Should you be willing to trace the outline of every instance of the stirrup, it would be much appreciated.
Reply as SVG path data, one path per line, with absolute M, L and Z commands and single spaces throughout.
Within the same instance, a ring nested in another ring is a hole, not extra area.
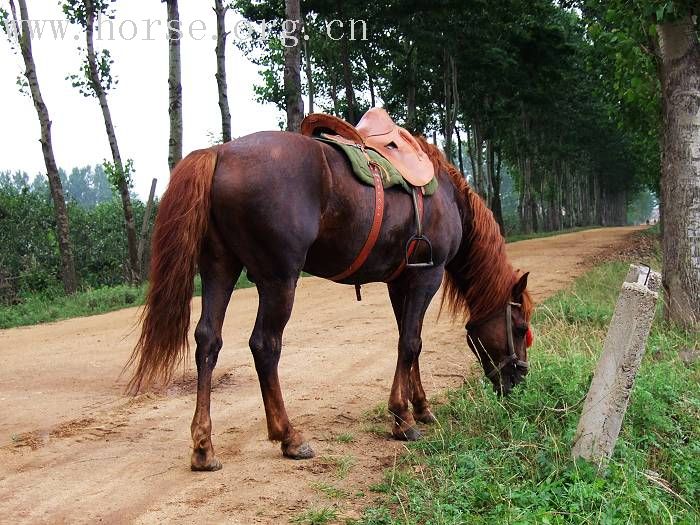
M 406 245 L 405 252 L 405 259 L 406 267 L 411 268 L 428 268 L 434 266 L 432 245 L 428 238 L 423 234 L 422 219 L 422 208 L 419 204 L 418 192 L 422 190 L 412 187 L 411 195 L 414 207 L 415 216 L 417 229 L 417 233 L 411 236 Z M 410 257 L 422 243 L 428 247 L 428 260 L 420 262 L 410 262 Z
M 434 266 L 432 245 L 429 239 L 422 234 L 414 234 L 409 240 L 406 245 L 405 259 L 407 268 L 428 268 Z M 415 243 L 413 251 L 417 250 L 421 243 L 427 246 L 428 250 L 428 257 L 427 261 L 417 262 L 410 262 L 410 248 L 413 243 Z

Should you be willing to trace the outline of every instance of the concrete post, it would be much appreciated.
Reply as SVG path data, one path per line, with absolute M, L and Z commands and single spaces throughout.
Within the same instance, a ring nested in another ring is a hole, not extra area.
M 574 458 L 581 457 L 602 467 L 613 452 L 627 407 L 638 369 L 641 363 L 653 319 L 661 281 L 661 275 L 646 268 L 632 265 L 623 285 L 605 341 L 603 351 L 600 358 L 585 402 L 574 440 L 572 454 Z

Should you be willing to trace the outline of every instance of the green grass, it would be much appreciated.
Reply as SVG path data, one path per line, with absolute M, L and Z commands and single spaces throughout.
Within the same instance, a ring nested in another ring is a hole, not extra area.
M 539 308 L 534 320 L 536 342 L 531 351 L 531 371 L 525 384 L 506 399 L 498 399 L 477 373 L 459 390 L 450 393 L 448 403 L 437 411 L 440 425 L 422 441 L 415 444 L 397 467 L 387 472 L 385 481 L 378 488 L 385 493 L 381 504 L 366 510 L 359 523 L 366 525 L 409 524 L 646 524 L 700 524 L 700 364 L 686 365 L 676 357 L 680 349 L 700 349 L 700 334 L 691 334 L 655 321 L 617 446 L 603 477 L 597 475 L 595 468 L 580 460 L 575 463 L 570 456 L 571 445 L 581 409 L 628 264 L 614 262 L 597 267 L 574 283 L 573 288 L 552 298 Z
M 50 290 L 41 294 L 33 294 L 22 298 L 21 303 L 11 306 L 0 306 L 0 329 L 30 325 L 104 313 L 124 308 L 142 305 L 145 298 L 146 285 L 135 287 L 126 285 L 84 290 L 68 297 L 60 290 Z M 237 284 L 238 289 L 253 286 L 243 273 Z M 195 280 L 195 295 L 201 295 L 201 282 L 199 276 Z
M 354 434 L 350 433 L 341 433 L 335 437 L 335 440 L 340 443 L 350 443 L 355 441 L 355 437 Z
M 335 474 L 338 479 L 345 479 L 356 462 L 356 459 L 350 455 L 345 455 L 343 456 L 323 456 L 319 458 L 321 462 L 335 466 Z
M 333 485 L 329 483 L 321 482 L 315 482 L 311 484 L 311 488 L 323 494 L 330 499 L 343 499 L 348 497 L 348 493 L 344 490 Z

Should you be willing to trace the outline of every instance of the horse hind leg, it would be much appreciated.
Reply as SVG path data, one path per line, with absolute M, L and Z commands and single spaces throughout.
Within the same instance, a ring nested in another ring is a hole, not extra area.
M 257 284 L 259 296 L 259 307 L 255 327 L 250 339 L 250 346 L 255 362 L 265 409 L 269 440 L 280 441 L 283 455 L 295 459 L 307 459 L 314 456 L 313 450 L 300 433 L 293 427 L 288 418 L 285 407 L 278 375 L 278 364 L 281 353 L 281 346 L 283 331 L 290 317 L 294 300 L 297 277 L 296 275 L 287 279 L 275 280 L 260 279 Z
M 206 241 L 200 260 L 200 272 L 202 279 L 202 314 L 195 331 L 196 349 L 195 357 L 198 375 L 196 408 L 191 426 L 191 434 L 193 442 L 193 449 L 191 459 L 191 469 L 195 471 L 214 471 L 222 468 L 222 464 L 215 455 L 211 439 L 210 399 L 212 375 L 223 343 L 221 335 L 225 312 L 235 285 L 241 273 L 243 266 L 237 259 L 226 252 L 221 244 L 210 238 Z

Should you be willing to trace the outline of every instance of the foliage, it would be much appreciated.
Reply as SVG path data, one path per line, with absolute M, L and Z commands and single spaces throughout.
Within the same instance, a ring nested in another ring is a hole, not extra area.
M 540 307 L 534 321 L 537 332 L 527 384 L 507 399 L 499 399 L 481 379 L 469 379 L 463 388 L 450 394 L 448 404 L 439 411 L 440 428 L 425 440 L 411 447 L 411 453 L 378 489 L 386 493 L 385 504 L 366 511 L 359 524 L 422 523 L 700 523 L 700 366 L 682 364 L 677 357 L 678 349 L 699 347 L 700 336 L 671 328 L 657 319 L 648 343 L 648 351 L 635 386 L 618 445 L 605 475 L 600 477 L 591 465 L 570 459 L 570 449 L 580 410 L 627 265 L 619 262 L 602 265 L 578 280 L 572 289 L 556 296 Z
M 70 296 L 66 296 L 58 285 L 40 292 L 25 294 L 17 304 L 3 306 L 0 302 L 0 329 L 4 329 L 99 314 L 130 307 L 141 306 L 145 299 L 147 283 L 136 287 L 124 283 L 112 286 L 103 286 L 94 288 L 86 287 L 82 290 Z M 244 273 L 239 279 L 236 288 L 246 288 L 254 286 Z M 195 280 L 195 296 L 201 295 L 201 281 L 198 276 Z
M 65 78 L 71 82 L 72 87 L 77 88 L 84 97 L 98 97 L 98 93 L 101 85 L 104 92 L 109 92 L 112 88 L 118 84 L 118 79 L 114 78 L 111 73 L 111 67 L 114 63 L 109 50 L 104 49 L 96 53 L 96 61 L 99 85 L 95 86 L 90 73 L 90 65 L 86 55 L 81 66 L 80 74 L 71 74 Z M 83 49 L 79 47 L 77 52 L 86 53 Z
M 39 292 L 47 292 L 58 286 L 60 261 L 55 234 L 55 220 L 47 181 L 39 176 L 30 184 L 26 173 L 0 173 L 0 241 L 5 249 L 0 257 L 0 303 L 21 301 L 24 296 Z M 126 278 L 124 266 L 127 246 L 120 201 L 110 192 L 104 171 L 98 166 L 93 170 L 86 168 L 72 170 L 70 175 L 62 174 L 68 202 L 68 213 L 77 273 L 84 286 L 98 287 L 123 283 Z M 135 219 L 139 225 L 142 221 L 145 205 L 135 199 L 134 206 Z
M 643 188 L 657 190 L 659 177 L 659 90 L 653 63 L 636 38 L 610 25 L 603 0 L 557 3 L 550 0 L 491 2 L 480 0 L 442 0 L 425 4 L 409 0 L 366 2 L 354 0 L 341 3 L 307 0 L 301 2 L 307 40 L 304 50 L 312 75 L 315 104 L 325 111 L 348 118 L 353 99 L 357 112 L 367 109 L 372 101 L 383 106 L 404 125 L 422 134 L 442 134 L 447 145 L 455 139 L 446 136 L 446 89 L 449 61 L 456 67 L 456 123 L 466 141 L 463 156 L 477 171 L 470 174 L 474 187 L 491 206 L 503 207 L 502 220 L 526 232 L 625 223 L 627 202 Z M 261 33 L 239 46 L 261 69 L 262 84 L 256 87 L 257 99 L 284 107 L 280 29 L 284 14 L 283 1 L 236 0 L 235 6 L 247 19 L 270 24 L 273 30 L 265 39 Z M 368 24 L 368 39 L 332 38 L 328 33 L 329 21 L 365 20 Z M 664 17 L 675 10 L 674 2 L 666 2 L 654 9 Z M 487 155 L 491 147 L 500 170 Z M 509 177 L 514 184 L 497 189 Z M 626 10 L 627 20 L 635 18 Z
M 114 163 L 104 159 L 103 164 L 104 170 L 113 189 L 117 191 L 123 186 L 127 188 L 133 188 L 132 174 L 135 173 L 133 159 L 128 159 L 121 169 Z

